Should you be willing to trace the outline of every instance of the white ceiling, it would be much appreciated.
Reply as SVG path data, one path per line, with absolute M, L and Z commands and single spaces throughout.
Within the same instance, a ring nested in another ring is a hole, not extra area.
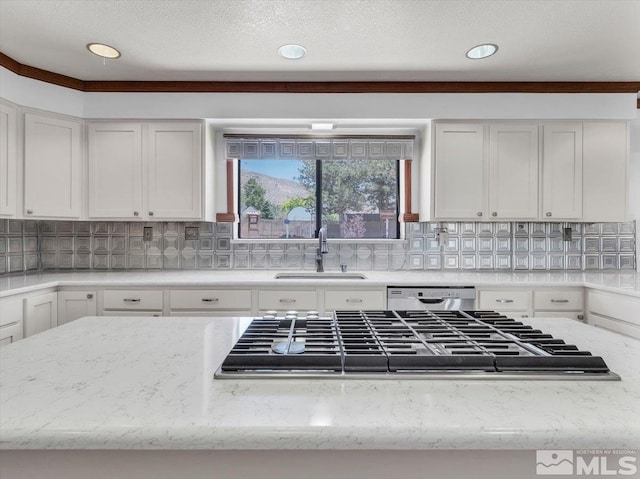
M 489 81 L 640 81 L 640 0 L 0 0 L 0 51 L 22 63 L 85 80 L 316 81 L 360 80 Z M 122 51 L 121 59 L 104 61 L 85 50 L 88 42 L 108 43 Z M 472 61 L 465 58 L 466 50 L 485 41 L 499 44 L 499 53 L 489 59 Z M 307 48 L 307 57 L 297 61 L 285 60 L 276 54 L 279 45 L 298 42 Z

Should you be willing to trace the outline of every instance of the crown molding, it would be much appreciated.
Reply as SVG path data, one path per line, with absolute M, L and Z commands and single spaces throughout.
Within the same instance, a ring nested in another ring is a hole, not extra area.
M 412 81 L 294 82 L 257 82 L 197 81 L 86 81 L 23 64 L 0 52 L 0 65 L 18 75 L 52 84 L 86 92 L 149 92 L 196 93 L 423 93 L 637 93 L 640 89 L 640 82 L 434 82 Z

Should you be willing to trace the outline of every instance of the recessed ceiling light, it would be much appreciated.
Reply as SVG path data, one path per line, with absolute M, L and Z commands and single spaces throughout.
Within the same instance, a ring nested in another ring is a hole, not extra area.
M 303 46 L 295 44 L 289 44 L 281 46 L 278 50 L 278 54 L 284 58 L 289 59 L 296 60 L 294 59 L 299 59 L 305 56 L 307 50 Z
M 333 123 L 312 123 L 311 125 L 311 129 L 316 130 L 331 130 L 335 127 Z
M 469 50 L 466 54 L 467 58 L 472 59 L 482 59 L 491 56 L 497 52 L 498 46 L 494 44 L 482 44 L 474 47 Z
M 98 56 L 105 58 L 114 59 L 120 57 L 121 55 L 119 51 L 111 46 L 99 43 L 91 43 L 87 45 L 87 49 L 92 53 Z

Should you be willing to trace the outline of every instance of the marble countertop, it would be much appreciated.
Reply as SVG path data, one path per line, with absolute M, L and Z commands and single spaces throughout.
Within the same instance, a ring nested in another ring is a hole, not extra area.
M 251 318 L 178 318 L 87 317 L 0 348 L 0 449 L 124 449 L 128 450 L 245 449 L 411 449 L 639 449 L 640 443 L 640 341 L 566 319 L 526 319 L 531 324 L 603 357 L 622 381 L 424 380 L 375 380 L 301 379 L 253 380 L 213 379 L 214 372 Z
M 314 279 L 274 279 L 275 274 L 282 271 L 270 270 L 188 271 L 104 272 L 57 272 L 20 275 L 7 275 L 0 277 L 0 297 L 26 293 L 46 288 L 67 287 L 169 287 L 173 286 L 196 287 L 237 286 L 241 287 L 306 286 L 373 287 L 383 287 L 389 285 L 474 285 L 478 287 L 494 287 L 515 286 L 532 287 L 575 286 L 592 288 L 640 297 L 640 273 L 634 272 L 504 272 L 384 271 L 361 271 L 367 276 L 366 280 Z

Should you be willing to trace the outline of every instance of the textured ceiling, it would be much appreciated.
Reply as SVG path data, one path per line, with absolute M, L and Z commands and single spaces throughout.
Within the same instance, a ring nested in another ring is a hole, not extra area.
M 419 80 L 430 81 L 640 81 L 640 0 L 85 0 L 0 0 L 0 51 L 22 63 L 85 80 L 227 80 L 242 81 Z M 122 51 L 122 58 L 104 62 L 85 50 L 88 42 L 104 42 Z M 497 55 L 479 62 L 464 58 L 469 47 L 486 42 L 496 43 L 501 47 Z M 298 42 L 307 48 L 307 57 L 298 61 L 284 60 L 276 54 L 279 45 Z

